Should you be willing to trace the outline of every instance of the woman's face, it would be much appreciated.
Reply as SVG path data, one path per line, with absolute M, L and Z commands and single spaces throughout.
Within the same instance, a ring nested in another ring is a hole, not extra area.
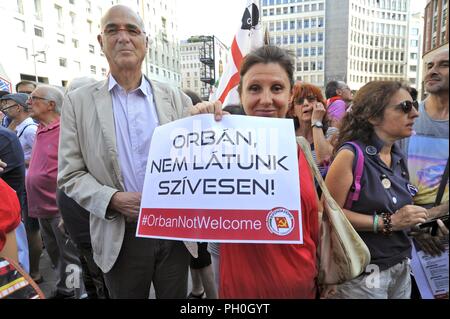
M 389 104 L 384 111 L 383 119 L 374 124 L 375 132 L 381 137 L 386 137 L 390 139 L 395 139 L 395 140 L 411 136 L 413 131 L 414 120 L 418 117 L 419 113 L 415 107 L 413 107 L 406 113 L 402 108 L 401 103 L 407 101 L 411 102 L 413 101 L 408 91 L 404 89 L 400 89 L 391 99 Z
M 314 105 L 318 103 L 318 102 L 317 98 L 313 95 L 307 95 L 309 96 L 297 98 L 294 102 L 294 112 L 299 121 L 304 122 L 310 122 L 312 117 L 313 109 Z
M 269 63 L 267 64 L 259 63 L 252 66 L 243 77 L 240 98 L 246 114 L 252 116 L 272 117 L 281 118 L 285 118 L 289 107 L 289 102 L 291 95 L 291 85 L 286 71 L 277 63 Z

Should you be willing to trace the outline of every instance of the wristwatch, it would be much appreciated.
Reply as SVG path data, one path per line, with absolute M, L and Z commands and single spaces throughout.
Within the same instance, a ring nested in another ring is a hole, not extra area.
M 316 122 L 312 123 L 311 127 L 313 128 L 314 127 L 323 128 L 323 123 L 320 121 L 314 121 Z

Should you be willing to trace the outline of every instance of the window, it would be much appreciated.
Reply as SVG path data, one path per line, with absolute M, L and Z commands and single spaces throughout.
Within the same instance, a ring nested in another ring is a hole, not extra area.
M 74 65 L 76 70 L 81 71 L 81 63 L 78 61 L 74 61 Z
M 15 22 L 17 30 L 21 32 L 25 32 L 26 31 L 25 26 L 25 21 L 15 18 Z
M 78 48 L 79 46 L 79 41 L 76 39 L 72 39 L 72 44 L 74 48 Z
M 309 48 L 305 48 L 304 47 L 303 52 L 304 57 L 308 57 L 309 55 Z
M 59 58 L 59 66 L 63 67 L 67 67 L 67 59 L 65 58 Z
M 17 0 L 17 9 L 18 13 L 23 14 L 24 14 L 23 4 L 23 0 Z
M 410 68 L 410 72 L 416 72 L 417 70 L 417 66 L 413 65 L 411 65 Z
M 91 74 L 94 74 L 95 76 L 96 72 L 96 66 L 92 65 L 91 64 L 90 69 Z
M 58 25 L 60 27 L 64 26 L 63 25 L 63 18 L 62 7 L 61 7 L 57 5 L 54 6 L 57 19 Z
M 90 14 L 92 10 L 91 1 L 86 0 L 86 10 L 88 14 Z
M 35 14 L 36 19 L 38 20 L 42 20 L 41 2 L 40 0 L 39 0 L 34 0 Z
M 91 34 L 92 32 L 92 21 L 91 20 L 87 20 L 88 29 Z
M 89 48 L 89 52 L 93 54 L 95 53 L 95 49 L 94 45 L 91 45 L 90 43 Z
M 70 5 L 71 4 L 75 4 L 75 0 L 69 0 Z
M 23 60 L 28 60 L 28 49 L 24 47 L 17 47 L 17 48 L 19 52 L 19 57 Z
M 34 32 L 35 36 L 42 37 L 43 37 L 44 33 L 44 31 L 42 27 L 35 26 L 34 28 Z
M 69 16 L 70 14 L 71 23 L 72 27 L 75 27 L 76 23 L 76 14 L 74 12 L 70 12 Z
M 64 44 L 65 42 L 65 35 L 61 34 L 58 33 L 57 36 L 57 42 L 61 44 Z

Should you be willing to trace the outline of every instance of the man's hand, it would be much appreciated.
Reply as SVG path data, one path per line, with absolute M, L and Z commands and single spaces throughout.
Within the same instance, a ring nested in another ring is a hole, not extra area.
M 116 192 L 112 197 L 108 208 L 121 214 L 125 216 L 128 221 L 137 221 L 138 219 L 140 207 L 141 199 L 141 193 L 123 192 Z
M 8 165 L 0 159 L 0 173 L 4 171 L 4 168 Z
M 445 246 L 442 241 L 442 236 L 433 236 L 429 233 L 429 229 L 421 229 L 415 226 L 409 235 L 412 235 L 419 246 L 418 248 L 422 249 L 427 255 L 434 256 L 438 256 L 445 252 Z M 442 223 L 443 227 L 446 228 L 444 224 Z M 440 232 L 444 233 L 440 228 Z M 447 237 L 448 235 L 448 228 L 447 230 Z

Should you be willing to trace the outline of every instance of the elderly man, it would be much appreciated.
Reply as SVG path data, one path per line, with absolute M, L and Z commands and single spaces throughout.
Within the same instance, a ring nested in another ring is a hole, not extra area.
M 175 241 L 141 238 L 135 236 L 149 148 L 153 132 L 156 127 L 187 115 L 187 107 L 192 104 L 185 94 L 164 84 L 149 80 L 140 71 L 148 48 L 148 41 L 141 18 L 131 9 L 122 5 L 115 5 L 107 11 L 101 21 L 101 33 L 97 38 L 109 64 L 110 74 L 107 80 L 85 86 L 68 94 L 65 100 L 62 115 L 58 183 L 61 190 L 90 212 L 90 229 L 94 260 L 105 274 L 105 281 L 111 298 L 148 298 L 151 285 L 153 282 L 157 298 L 186 298 L 189 257 L 187 247 L 196 255 L 196 245 Z
M 68 236 L 58 226 L 62 220 L 56 202 L 56 184 L 58 160 L 58 148 L 60 128 L 60 111 L 63 100 L 63 96 L 59 89 L 49 86 L 39 86 L 29 95 L 30 115 L 40 122 L 37 132 L 29 166 L 26 182 L 26 187 L 28 198 L 28 208 L 29 216 L 39 219 L 40 229 L 47 251 L 53 263 L 57 267 L 59 274 L 55 298 L 68 298 L 75 297 L 75 289 L 79 280 L 74 278 L 73 282 L 66 280 L 68 275 L 74 276 L 74 269 L 72 265 L 81 266 L 74 247 Z
M 327 112 L 328 116 L 331 121 L 331 127 L 339 127 L 340 122 L 346 113 L 349 106 L 353 99 L 353 95 L 352 92 L 346 83 L 342 81 L 331 81 L 327 84 L 325 92 L 327 100 Z

